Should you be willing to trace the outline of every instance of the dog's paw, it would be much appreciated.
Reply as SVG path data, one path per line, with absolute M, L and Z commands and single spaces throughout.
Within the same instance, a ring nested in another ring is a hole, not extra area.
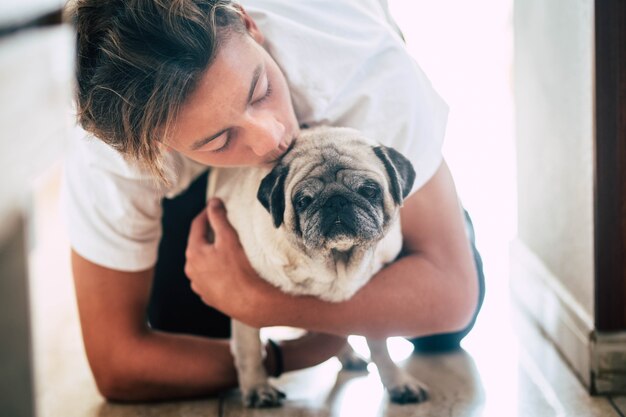
M 350 350 L 351 351 L 343 352 L 337 357 L 341 363 L 343 370 L 348 371 L 359 372 L 366 371 L 369 363 L 367 360 L 354 351 Z
M 390 399 L 393 403 L 399 404 L 418 403 L 426 401 L 428 398 L 428 392 L 426 388 L 416 380 L 411 381 L 406 381 L 400 384 L 388 388 Z
M 287 397 L 285 394 L 268 383 L 264 383 L 255 386 L 243 392 L 243 401 L 245 406 L 249 408 L 265 408 L 276 407 L 282 405 L 282 400 Z

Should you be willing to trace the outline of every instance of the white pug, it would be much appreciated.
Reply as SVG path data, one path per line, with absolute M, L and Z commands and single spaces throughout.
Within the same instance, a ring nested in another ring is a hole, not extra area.
M 399 219 L 399 208 L 412 186 L 415 174 L 410 162 L 398 152 L 366 138 L 355 129 L 319 127 L 304 130 L 288 151 L 273 168 L 250 167 L 211 169 L 207 195 L 221 198 L 226 206 L 229 220 L 238 233 L 242 245 L 252 265 L 261 277 L 287 293 L 298 295 L 312 295 L 331 302 L 348 300 L 382 267 L 395 259 L 401 250 L 402 242 Z M 279 405 L 284 395 L 268 383 L 268 377 L 262 363 L 264 351 L 258 330 L 233 319 L 232 326 L 232 349 L 245 405 L 249 407 L 265 407 Z M 428 396 L 423 384 L 395 365 L 387 353 L 386 340 L 367 340 L 373 360 L 377 366 L 383 383 L 389 392 L 392 401 L 400 403 L 424 401 Z

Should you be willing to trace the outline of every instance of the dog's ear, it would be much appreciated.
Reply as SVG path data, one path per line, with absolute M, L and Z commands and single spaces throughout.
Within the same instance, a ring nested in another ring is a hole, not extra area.
M 414 169 L 410 161 L 395 149 L 381 145 L 373 148 L 374 153 L 382 162 L 388 174 L 390 182 L 390 190 L 394 200 L 397 205 L 401 205 L 404 200 L 411 190 L 416 176 Z
M 284 186 L 288 171 L 288 166 L 277 165 L 270 173 L 263 178 L 259 187 L 257 194 L 257 198 L 273 217 L 274 226 L 277 228 L 282 224 L 285 209 Z

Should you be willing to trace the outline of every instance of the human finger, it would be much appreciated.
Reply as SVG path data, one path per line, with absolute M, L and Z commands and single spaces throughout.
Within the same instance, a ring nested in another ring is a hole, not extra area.
M 208 243 L 209 243 L 207 236 L 209 230 L 209 226 L 207 216 L 207 209 L 205 208 L 194 218 L 192 222 L 190 227 L 190 231 L 188 237 L 188 242 L 187 247 L 190 248 L 199 247 Z
M 209 201 L 207 209 L 209 222 L 213 230 L 215 238 L 215 243 L 218 247 L 221 243 L 239 239 L 238 238 L 237 233 L 228 220 L 226 209 L 222 201 L 216 198 L 214 198 Z

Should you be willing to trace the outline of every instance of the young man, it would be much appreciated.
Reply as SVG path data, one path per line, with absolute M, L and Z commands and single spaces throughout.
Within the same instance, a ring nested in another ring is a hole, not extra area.
M 411 337 L 419 349 L 453 349 L 471 328 L 482 300 L 482 270 L 449 171 L 440 154 L 448 109 L 408 55 L 382 0 L 306 1 L 249 0 L 239 6 L 227 0 L 119 0 L 115 1 L 79 0 L 71 6 L 78 32 L 78 106 L 80 123 L 93 137 L 77 137 L 68 156 L 64 197 L 72 245 L 72 262 L 85 348 L 98 388 L 107 399 L 146 400 L 205 395 L 236 384 L 236 375 L 228 343 L 230 316 L 254 326 L 288 325 L 313 331 L 303 338 L 270 349 L 266 365 L 271 373 L 311 366 L 329 358 L 345 345 L 345 335 L 358 334 L 380 338 L 397 335 Z M 403 256 L 380 272 L 348 302 L 328 303 L 314 298 L 288 296 L 258 277 L 250 265 L 220 203 L 212 200 L 205 209 L 206 166 L 272 164 L 299 134 L 301 124 L 354 127 L 407 155 L 417 172 L 414 190 L 400 210 L 404 240 Z M 206 239 L 210 223 L 215 239 Z

